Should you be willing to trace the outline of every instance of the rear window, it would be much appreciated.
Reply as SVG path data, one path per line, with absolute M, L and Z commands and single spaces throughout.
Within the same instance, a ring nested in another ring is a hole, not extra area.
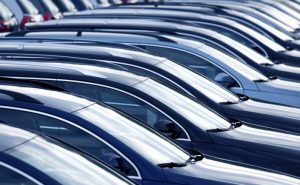
M 39 14 L 39 13 L 35 6 L 28 0 L 18 0 L 20 6 L 22 10 L 25 14 L 30 14 L 34 15 Z

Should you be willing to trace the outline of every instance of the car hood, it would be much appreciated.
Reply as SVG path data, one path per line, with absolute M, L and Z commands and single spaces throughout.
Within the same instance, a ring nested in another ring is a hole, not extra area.
M 163 169 L 167 179 L 172 182 L 194 185 L 198 184 L 205 185 L 211 184 L 218 185 L 240 184 L 247 185 L 259 185 L 263 184 L 282 185 L 286 185 L 299 184 L 300 182 L 298 179 L 293 178 L 282 175 L 277 174 L 253 169 L 229 164 L 205 158 L 200 161 L 193 164 L 190 164 L 184 167 L 176 168 L 167 168 Z
M 278 65 L 269 66 L 268 68 L 275 70 L 284 72 L 297 74 L 297 76 L 300 76 L 300 68 L 298 67 L 288 65 L 284 64 L 276 64 Z
M 229 145 L 233 146 L 247 149 L 252 150 L 256 152 L 266 152 L 292 159 L 299 159 L 300 151 L 300 135 L 294 135 L 275 131 L 267 130 L 251 127 L 246 125 L 243 125 L 239 127 L 228 131 L 218 132 L 209 132 L 209 134 L 216 143 L 224 145 Z
M 295 96 L 300 97 L 300 83 L 289 81 L 285 80 L 277 79 L 275 80 L 273 80 L 265 82 L 257 82 L 256 84 L 260 91 L 272 93 L 278 94 L 282 94 L 291 96 Z
M 292 57 L 296 59 L 297 58 L 299 58 L 300 60 L 300 51 L 296 50 L 292 50 L 290 51 L 284 51 L 283 54 L 289 57 Z M 295 44 L 297 43 L 292 42 Z

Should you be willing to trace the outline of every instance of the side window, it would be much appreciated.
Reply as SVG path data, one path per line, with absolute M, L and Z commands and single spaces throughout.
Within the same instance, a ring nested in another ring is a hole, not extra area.
M 88 133 L 68 123 L 46 116 L 34 113 L 27 112 L 15 110 L 4 109 L 0 109 L 0 120 L 6 124 L 16 127 L 33 131 L 46 134 L 55 138 L 57 138 L 74 146 L 86 152 L 111 166 L 127 175 L 132 176 L 137 176 L 137 172 L 135 171 L 134 167 L 130 165 L 128 161 L 121 156 L 104 143 Z
M 149 46 L 145 46 L 145 49 L 151 53 L 163 56 L 178 63 L 188 67 L 201 74 L 227 88 L 235 87 L 239 87 L 239 85 L 237 81 L 236 81 L 229 75 L 224 71 L 223 70 L 204 59 L 200 57 L 193 54 L 175 49 L 163 47 Z
M 156 109 L 142 101 L 132 96 L 122 92 L 104 87 L 90 85 L 77 83 L 67 82 L 59 82 L 63 84 L 63 88 L 70 92 L 88 97 L 93 99 L 104 103 L 121 111 L 126 113 L 159 131 L 163 131 L 165 125 L 173 125 L 177 131 L 176 137 L 173 135 L 168 135 L 171 133 L 166 133 L 166 135 L 174 139 L 187 139 L 188 137 L 184 131 L 181 127 L 175 124 L 165 115 Z
M 16 172 L 6 167 L 0 165 L 0 185 L 36 185 L 36 183 L 23 176 Z

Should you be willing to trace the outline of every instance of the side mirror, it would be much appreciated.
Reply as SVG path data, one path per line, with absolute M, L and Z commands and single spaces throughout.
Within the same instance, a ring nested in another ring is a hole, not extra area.
M 100 156 L 100 160 L 102 161 L 111 167 L 125 174 L 126 175 L 128 175 L 130 172 L 130 168 L 126 166 L 125 162 L 119 155 L 112 153 L 107 153 L 105 154 L 104 154 Z
M 215 77 L 215 81 L 221 85 L 226 88 L 230 88 L 235 86 L 236 82 L 235 81 L 231 76 L 227 74 L 222 72 L 223 73 L 218 73 Z
M 171 138 L 172 139 L 177 139 L 180 135 L 181 134 L 180 131 L 178 131 L 176 124 L 175 125 L 172 121 L 165 119 L 161 119 L 155 123 L 154 126 L 155 129 L 161 132 L 166 136 Z

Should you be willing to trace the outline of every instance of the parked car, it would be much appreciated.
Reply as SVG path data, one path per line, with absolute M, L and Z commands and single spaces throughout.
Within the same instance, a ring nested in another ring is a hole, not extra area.
M 181 50 L 179 51 L 170 44 L 166 46 L 169 48 L 160 47 L 153 41 L 151 45 L 153 49 L 149 48 L 149 52 L 155 52 L 161 55 L 153 46 L 159 47 L 158 50 L 169 53 L 182 52 L 184 61 L 190 61 L 189 63 L 183 62 L 182 58 L 178 58 L 178 55 L 164 55 L 181 64 L 179 65 L 172 61 L 168 60 L 164 61 L 161 65 L 154 65 L 163 61 L 161 58 L 155 58 L 140 52 L 139 50 L 129 51 L 129 46 L 115 45 L 111 43 L 105 43 L 101 42 L 96 43 L 103 46 L 107 45 L 103 50 L 99 50 L 100 48 L 93 50 L 82 47 L 78 48 L 70 48 L 67 50 L 62 46 L 57 45 L 51 46 L 42 45 L 26 47 L 25 52 L 17 53 L 14 48 L 12 52 L 7 49 L 4 52 L 11 56 L 11 54 L 29 56 L 34 55 L 38 56 L 49 55 L 58 57 L 65 56 L 72 59 L 73 63 L 87 63 L 101 65 L 105 64 L 107 59 L 120 67 L 111 66 L 107 67 L 122 70 L 122 67 L 134 73 L 139 73 L 145 76 L 149 76 L 160 81 L 183 94 L 195 96 L 203 103 L 217 112 L 229 118 L 236 119 L 257 124 L 257 125 L 270 127 L 298 133 L 300 132 L 297 125 L 299 121 L 297 109 L 284 108 L 288 111 L 290 116 L 285 115 L 287 112 L 283 113 L 284 106 L 280 106 L 264 102 L 264 103 L 250 99 L 242 95 L 236 96 L 217 85 L 211 81 L 212 75 L 218 75 L 212 71 L 217 71 L 225 69 L 226 74 L 230 69 L 220 62 L 221 59 L 233 66 L 238 66 L 245 74 L 228 74 L 237 76 L 240 80 L 245 81 L 257 73 L 250 68 L 242 70 L 244 67 L 239 65 L 231 59 L 221 53 L 203 45 L 198 47 L 204 50 L 201 55 L 206 58 L 201 58 L 201 65 L 198 63 L 199 55 L 191 55 L 191 53 L 185 53 Z M 212 67 L 211 60 L 217 61 L 216 66 L 225 66 L 219 69 L 209 70 L 204 70 L 208 66 Z M 69 42 L 76 44 L 75 40 L 68 40 L 45 39 L 44 42 Z M 116 58 L 115 53 L 113 50 L 106 50 L 110 47 L 113 49 L 121 49 Z M 93 62 L 89 60 L 96 58 L 104 61 Z M 138 39 L 144 42 L 148 42 L 141 35 Z M 120 54 L 127 50 L 126 55 L 123 55 L 120 59 Z M 23 38 L 28 42 L 32 42 L 35 40 Z M 189 70 L 190 67 L 195 68 L 194 72 Z M 166 38 L 155 37 L 164 41 Z M 117 37 L 105 35 L 106 38 Z M 82 45 L 83 40 L 77 40 Z M 88 60 L 82 60 L 83 55 Z M 37 39 L 38 43 L 44 39 Z M 278 117 L 274 122 L 274 115 Z M 187 47 L 183 47 L 180 49 L 187 49 Z M 175 75 L 181 73 L 186 75 Z M 117 38 L 121 38 L 121 33 Z M 197 47 L 196 43 L 191 43 Z M 96 45 L 93 41 L 92 46 Z M 75 61 L 76 56 L 79 60 Z M 262 106 L 265 111 L 261 110 Z M 66 34 L 65 38 L 69 37 Z M 177 40 L 173 39 L 174 43 Z M 195 50 L 190 51 L 195 53 Z M 170 67 L 164 67 L 165 65 Z M 208 89 L 205 91 L 202 89 Z
M 54 21 L 49 21 L 42 23 L 28 25 L 28 28 L 34 30 L 43 30 L 47 29 L 54 30 L 61 30 L 65 29 L 72 30 L 87 30 L 99 28 L 103 29 L 116 30 L 136 30 L 133 32 L 138 32 L 138 30 L 145 32 L 144 30 L 166 32 L 169 34 L 174 34 L 183 36 L 193 38 L 197 41 L 200 41 L 210 45 L 211 42 L 216 42 L 223 40 L 232 44 L 232 46 L 248 54 L 253 55 L 258 54 L 230 38 L 213 31 L 195 27 L 193 26 L 180 24 L 172 22 L 160 20 L 144 19 L 118 19 L 114 18 L 112 19 L 65 19 Z M 244 94 L 254 99 L 275 103 L 297 107 L 299 107 L 300 105 L 296 105 L 300 102 L 295 99 L 300 98 L 298 90 L 299 83 L 277 79 L 272 76 L 265 76 L 263 75 L 259 78 L 252 81 L 255 86 L 251 89 L 246 89 L 242 87 L 238 88 L 232 88 L 229 86 L 226 87 L 237 94 Z M 265 58 L 259 55 L 258 56 L 257 60 L 264 60 Z M 294 100 L 288 102 L 286 97 L 289 97 Z
M 38 184 L 51 185 L 65 185 L 84 184 L 82 185 L 97 184 L 101 185 L 106 184 L 114 185 L 116 184 L 125 185 L 131 185 L 135 184 L 125 177 L 81 152 L 70 146 L 48 137 L 44 135 L 35 134 L 27 131 L 5 125 L 1 123 L 0 126 L 0 137 L 2 142 L 0 144 L 0 184 L 11 184 L 34 185 Z
M 260 54 L 274 62 L 280 62 L 291 65 L 300 66 L 299 60 L 300 56 L 300 52 L 292 49 L 299 49 L 300 45 L 296 41 L 292 42 L 293 40 L 283 41 L 279 44 L 250 28 L 227 18 L 213 16 L 204 14 L 194 13 L 178 10 L 165 10 L 146 8 L 141 9 L 131 8 L 119 8 L 117 9 L 111 9 L 87 11 L 70 14 L 66 15 L 66 18 L 71 18 L 76 19 L 81 18 L 85 19 L 90 18 L 94 19 L 97 18 L 111 18 L 115 17 L 124 18 L 147 18 L 151 19 L 178 20 L 191 23 L 195 26 L 212 30 L 227 36 L 232 39 L 239 42 L 239 43 L 256 51 Z M 228 41 L 221 39 L 214 41 L 219 45 L 233 53 L 240 58 L 247 61 L 252 60 L 248 51 L 244 51 L 241 47 L 234 46 L 233 42 Z M 205 39 L 211 39 L 208 35 Z M 285 49 L 289 47 L 289 50 Z
M 201 151 L 208 155 L 227 160 L 249 164 L 283 172 L 297 176 L 299 176 L 298 163 L 295 158 L 298 154 L 297 150 L 299 144 L 295 142 L 299 136 L 273 131 L 268 131 L 263 128 L 255 128 L 247 123 L 235 122 L 231 122 L 219 116 L 194 100 L 182 95 L 175 91 L 153 80 L 144 78 L 140 79 L 138 76 L 121 71 L 87 65 L 55 63 L 52 62 L 48 63 L 27 62 L 23 63 L 19 64 L 0 64 L 2 70 L 7 77 L 32 80 L 56 86 L 69 92 L 84 96 L 99 102 L 103 102 L 128 114 L 141 121 L 145 124 L 164 134 L 174 141 L 186 148 L 192 150 Z M 56 68 L 61 70 L 60 76 L 54 72 Z M 8 122 L 13 122 L 12 118 L 6 118 Z M 225 146 L 229 141 L 232 146 Z M 9 75 L 10 71 L 16 75 Z M 286 137 L 286 142 L 281 139 Z M 74 75 L 70 75 L 72 70 Z M 278 144 L 279 139 L 282 144 Z M 173 98 L 177 99 L 176 103 Z
M 31 0 L 31 1 L 34 5 L 39 11 L 43 16 L 44 20 L 58 19 L 62 18 L 62 14 L 52 0 Z
M 44 20 L 43 17 L 33 4 L 29 1 L 31 0 L 1 0 L 13 13 L 15 15 L 18 22 L 20 28 L 22 29 L 24 28 L 26 23 L 33 22 L 40 22 Z
M 11 11 L 4 3 L 0 1 L 0 32 L 8 32 L 17 30 L 17 21 L 14 14 Z
M 147 127 L 137 123 L 109 108 L 98 104 L 94 102 L 60 92 L 55 91 L 29 87 L 19 87 L 12 85 L 1 85 L 0 115 L 3 122 L 9 120 L 12 122 L 6 122 L 22 128 L 29 128 L 39 132 L 43 132 L 77 147 L 89 153 L 126 174 L 132 179 L 141 184 L 194 184 L 208 183 L 221 184 L 233 184 L 246 182 L 252 184 L 259 184 L 270 183 L 283 185 L 288 184 L 296 184 L 300 181 L 294 178 L 274 173 L 238 166 L 207 158 L 202 155 L 190 155 L 185 151 Z M 251 181 L 254 177 L 256 181 Z M 13 117 L 9 115 L 18 115 Z

